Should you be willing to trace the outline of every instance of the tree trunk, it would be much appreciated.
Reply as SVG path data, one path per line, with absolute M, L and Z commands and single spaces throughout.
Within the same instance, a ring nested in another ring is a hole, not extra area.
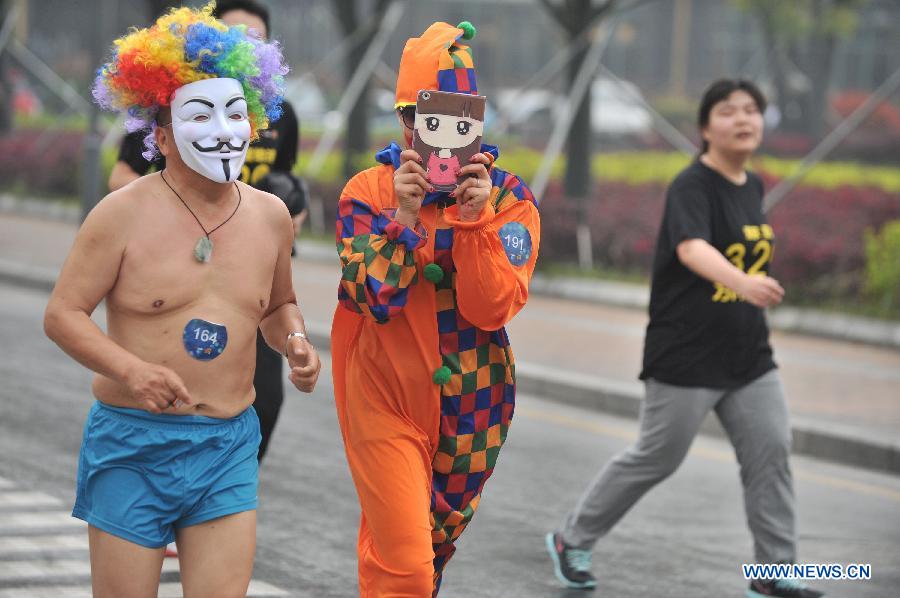
M 11 83 L 8 77 L 6 51 L 0 51 L 0 134 L 7 133 L 12 129 L 13 119 L 13 114 L 12 97 L 13 93 Z M 12 7 L 12 0 L 2 0 L 0 3 L 0 31 L 4 27 L 7 18 Z
M 364 86 L 348 116 L 345 138 L 344 151 L 343 174 L 346 179 L 351 178 L 357 171 L 356 158 L 369 150 L 368 121 L 369 87 L 368 81 Z M 338 22 L 345 37 L 352 35 L 357 29 L 361 22 L 356 0 L 335 0 L 334 6 Z M 375 27 L 347 53 L 345 60 L 345 77 L 348 84 L 358 66 L 361 62 L 376 30 Z M 384 2 L 378 2 L 379 15 L 384 7 Z
M 814 139 L 821 139 L 825 134 L 827 122 L 828 98 L 833 60 L 836 43 L 834 34 L 826 30 L 822 24 L 828 10 L 833 7 L 831 2 L 824 6 L 825 2 L 814 2 L 812 8 L 812 13 L 813 22 L 817 24 L 810 36 L 806 50 L 806 66 L 805 70 L 809 78 L 811 85 L 806 101 L 804 130 Z
M 771 69 L 776 98 L 776 103 L 783 122 L 783 128 L 788 130 L 787 122 L 789 115 L 791 99 L 787 84 L 786 77 L 784 48 L 782 46 L 782 42 L 776 34 L 770 15 L 764 6 L 757 9 L 757 15 L 766 48 L 768 48 L 766 61 Z
M 567 138 L 566 155 L 566 167 L 564 183 L 566 197 L 583 199 L 588 196 L 590 185 L 590 161 L 592 153 L 591 142 L 592 138 L 591 119 L 591 89 L 589 85 L 576 111 Z M 590 0 L 566 0 L 564 17 L 570 44 L 587 28 L 592 26 L 592 9 Z M 583 45 L 581 50 L 575 53 L 569 64 L 567 74 L 567 87 L 570 91 L 587 54 L 588 46 Z
M 587 209 L 591 188 L 591 175 L 590 168 L 592 153 L 591 100 L 591 84 L 589 83 L 573 117 L 566 139 L 566 169 L 564 179 L 564 195 L 567 199 L 576 201 L 577 228 L 576 233 L 578 259 L 581 269 L 593 268 L 592 243 Z M 573 44 L 588 30 L 596 25 L 605 13 L 612 8 L 617 0 L 609 0 L 596 7 L 591 0 L 563 0 L 562 6 L 557 6 L 549 0 L 541 0 L 547 10 L 566 32 L 569 45 Z M 570 94 L 589 51 L 589 44 L 581 44 L 581 48 L 574 53 L 567 70 L 567 89 Z
M 151 23 L 170 8 L 176 5 L 176 2 L 172 2 L 171 0 L 146 0 L 146 5 L 148 13 L 148 23 Z

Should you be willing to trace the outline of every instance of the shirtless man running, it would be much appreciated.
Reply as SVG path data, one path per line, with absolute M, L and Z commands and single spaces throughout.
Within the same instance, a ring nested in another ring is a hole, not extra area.
M 168 162 L 164 172 L 144 177 L 105 197 L 84 221 L 46 309 L 45 331 L 64 351 L 96 373 L 92 389 L 97 400 L 89 413 L 79 464 L 77 499 L 73 515 L 88 522 L 94 597 L 156 597 L 165 545 L 177 537 L 185 597 L 244 597 L 251 575 L 255 547 L 258 421 L 252 408 L 257 326 L 269 345 L 288 356 L 291 382 L 302 392 L 313 391 L 321 363 L 308 339 L 292 287 L 290 257 L 293 228 L 283 201 L 237 181 L 249 141 L 278 111 L 278 86 L 285 71 L 276 48 L 212 19 L 209 6 L 201 11 L 181 7 L 160 18 L 152 28 L 133 32 L 117 42 L 117 53 L 98 78 L 94 95 L 104 107 L 130 108 L 138 97 L 170 98 L 167 104 L 143 105 L 131 111 L 155 122 L 152 138 Z M 244 52 L 249 61 L 268 52 L 277 53 L 276 71 L 240 73 L 227 70 L 227 64 L 247 64 L 228 52 Z M 185 59 L 177 82 L 131 77 L 135 63 L 151 74 L 156 63 L 171 72 L 172 48 Z M 202 73 L 190 57 L 200 36 L 219 53 L 206 54 Z M 106 301 L 108 335 L 92 322 L 91 314 L 102 299 Z

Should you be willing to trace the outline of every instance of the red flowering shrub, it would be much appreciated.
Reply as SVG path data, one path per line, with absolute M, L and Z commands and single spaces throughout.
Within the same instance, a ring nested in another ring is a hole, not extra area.
M 874 110 L 862 127 L 877 130 L 886 130 L 896 136 L 900 134 L 900 108 L 887 101 L 882 101 Z M 841 119 L 846 118 L 867 101 L 871 93 L 863 90 L 849 90 L 835 94 L 831 101 L 832 108 Z
M 79 190 L 80 171 L 83 151 L 83 133 L 79 131 L 18 129 L 0 137 L 0 185 L 7 189 L 18 187 L 24 188 L 29 194 L 78 196 Z
M 866 230 L 878 231 L 891 220 L 900 218 L 900 195 L 872 187 L 844 187 L 829 190 L 813 187 L 798 187 L 768 215 L 776 234 L 776 248 L 771 272 L 788 288 L 792 297 L 800 299 L 838 299 L 858 296 L 864 282 L 866 257 L 864 239 Z M 664 201 L 665 189 L 655 184 L 632 186 L 620 183 L 601 182 L 584 208 L 584 215 L 591 229 L 595 264 L 603 268 L 649 274 Z M 575 229 L 580 217 L 576 203 L 562 198 L 561 184 L 553 183 L 548 187 L 540 206 L 542 225 L 540 262 L 574 262 L 577 255 Z M 769 180 L 766 187 L 772 188 L 774 181 Z
M 793 291 L 812 297 L 825 295 L 836 298 L 857 295 L 862 288 L 866 260 L 864 239 L 866 230 L 878 231 L 890 220 L 900 218 L 900 195 L 892 194 L 880 189 L 843 186 L 832 190 L 809 187 L 798 187 L 782 203 L 775 207 L 769 217 L 776 234 L 777 244 L 773 267 L 773 275 L 796 287 Z
M 889 101 L 883 101 L 873 111 L 830 155 L 828 159 L 855 160 L 873 163 L 895 164 L 900 147 L 900 107 Z M 831 100 L 831 106 L 834 116 L 831 121 L 833 125 L 846 118 L 864 103 L 872 93 L 860 90 L 849 90 L 834 94 Z
M 637 186 L 613 182 L 601 182 L 595 186 L 595 195 L 584 205 L 584 217 L 590 228 L 595 263 L 603 268 L 626 271 L 649 272 L 655 246 L 655 240 L 661 217 L 665 189 L 655 184 L 648 184 Z M 577 255 L 576 224 L 579 220 L 579 210 L 576 201 L 562 199 L 562 185 L 558 182 L 552 182 L 548 187 L 540 204 L 542 227 L 540 256 L 542 261 L 555 262 L 574 261 Z
M 878 234 L 889 221 L 900 219 L 900 195 L 875 187 L 839 187 L 832 189 L 800 186 L 767 215 L 776 232 L 776 246 L 771 273 L 786 286 L 790 300 L 828 300 L 855 299 L 861 296 L 866 268 L 865 233 L 868 229 Z M 665 186 L 657 183 L 633 184 L 602 181 L 596 184 L 594 196 L 585 203 L 583 215 L 591 229 L 594 263 L 601 269 L 649 275 L 664 204 Z M 539 267 L 554 263 L 574 264 L 577 260 L 576 224 L 580 221 L 577 202 L 563 198 L 561 181 L 551 181 L 539 205 L 542 223 Z M 310 181 L 312 192 L 325 199 L 326 232 L 332 233 L 337 201 L 342 185 L 336 182 L 327 183 Z M 767 188 L 771 189 L 777 180 L 764 176 Z

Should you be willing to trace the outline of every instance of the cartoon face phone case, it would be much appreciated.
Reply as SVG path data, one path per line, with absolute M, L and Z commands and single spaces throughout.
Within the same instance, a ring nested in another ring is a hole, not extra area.
M 417 95 L 415 125 L 413 137 L 413 149 L 423 158 L 429 182 L 439 191 L 453 191 L 462 180 L 457 174 L 459 169 L 469 164 L 470 157 L 480 151 L 486 100 L 483 96 L 438 91 L 422 90 Z

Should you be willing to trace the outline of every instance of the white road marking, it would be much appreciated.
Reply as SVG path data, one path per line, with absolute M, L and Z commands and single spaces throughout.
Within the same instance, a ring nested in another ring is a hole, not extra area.
M 88 584 L 77 586 L 49 586 L 0 589 L 0 598 L 92 598 L 92 587 Z M 247 594 L 247 598 L 263 598 L 289 596 L 288 592 L 268 583 L 252 580 L 249 586 Z M 181 584 L 177 582 L 167 582 L 159 585 L 158 598 L 183 598 L 183 594 Z
M 31 507 L 60 506 L 64 502 L 53 496 L 40 492 L 18 491 L 0 491 L 0 508 L 7 507 Z
M 79 576 L 90 577 L 90 561 L 86 554 L 83 559 L 74 559 L 70 558 L 60 559 L 49 558 L 30 560 L 12 560 L 0 561 L 0 587 L 13 582 L 19 582 L 24 580 L 39 579 L 46 582 L 53 578 Z M 179 572 L 177 559 L 166 558 L 163 563 L 162 573 Z
M 79 534 L 63 535 L 6 536 L 0 536 L 0 555 L 25 554 L 78 549 L 88 550 L 88 535 L 83 532 Z
M 9 531 L 66 528 L 84 528 L 87 524 L 80 520 L 72 517 L 69 511 L 52 511 L 48 512 L 0 513 L 0 530 Z
M 0 562 L 0 598 L 91 598 L 90 569 L 86 523 L 73 517 L 69 511 L 34 512 L 17 510 L 0 512 Z M 0 508 L 23 508 L 59 506 L 65 502 L 53 496 L 40 492 L 18 490 L 16 483 L 0 476 Z M 289 592 L 266 582 L 251 579 L 247 594 L 248 598 L 289 597 Z M 183 598 L 181 582 L 165 582 L 159 586 L 158 598 Z M 179 574 L 179 564 L 176 558 L 167 558 L 163 560 L 162 573 Z M 83 558 L 54 558 L 52 552 L 83 551 Z M 86 583 L 75 585 L 58 585 L 62 578 L 83 577 Z M 56 579 L 57 585 L 32 585 L 16 588 L 14 584 L 26 582 L 32 584 L 38 580 L 42 584 L 52 584 Z M 11 532 L 36 532 L 36 535 L 2 535 Z M 43 555 L 39 558 L 23 560 L 22 556 Z M 61 533 L 43 533 L 39 532 L 58 532 L 68 530 Z

